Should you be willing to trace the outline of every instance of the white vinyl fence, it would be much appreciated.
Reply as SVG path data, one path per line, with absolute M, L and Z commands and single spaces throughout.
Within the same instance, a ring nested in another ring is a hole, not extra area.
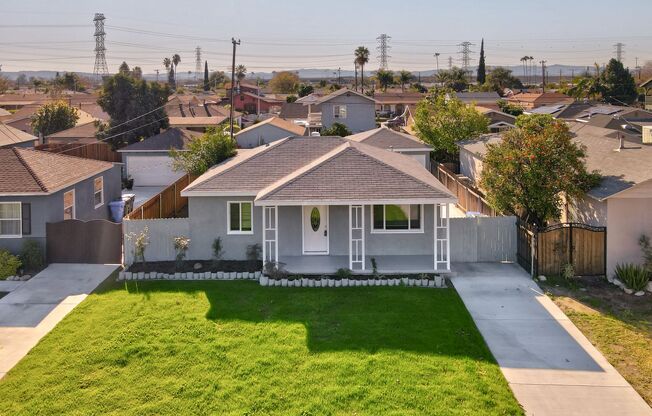
M 179 236 L 189 237 L 190 233 L 189 218 L 171 218 L 165 219 L 127 220 L 123 221 L 124 243 L 124 257 L 125 265 L 130 265 L 134 263 L 135 236 L 139 235 L 147 226 L 148 232 L 148 244 L 145 251 L 145 257 L 146 261 L 169 261 L 175 259 L 175 252 L 173 244 L 173 238 Z M 134 235 L 134 238 L 128 238 L 129 235 Z
M 451 240 L 450 245 L 452 262 L 483 262 L 516 261 L 517 241 L 516 216 L 500 216 L 498 217 L 456 218 L 450 218 L 450 226 Z

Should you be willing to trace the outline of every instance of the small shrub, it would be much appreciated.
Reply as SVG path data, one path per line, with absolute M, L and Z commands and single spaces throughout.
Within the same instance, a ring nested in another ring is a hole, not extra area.
M 271 279 L 277 280 L 286 279 L 288 278 L 288 272 L 284 268 L 284 264 L 282 263 L 267 262 L 264 267 L 264 271 L 267 276 Z
M 352 276 L 352 272 L 350 269 L 346 268 L 339 268 L 335 273 L 334 277 L 339 280 L 344 279 L 350 279 Z
M 428 280 L 433 280 L 434 278 L 434 276 L 426 273 L 423 273 L 419 275 L 420 280 L 421 279 Z
M 628 263 L 629 264 L 618 264 L 615 269 L 615 274 L 618 279 L 623 282 L 626 286 L 635 291 L 639 291 L 644 290 L 649 280 L 649 276 L 648 272 L 644 267 Z
M 176 259 L 177 268 L 181 268 L 183 265 L 183 261 L 185 260 L 190 243 L 190 238 L 183 236 L 177 236 L 173 238 L 174 247 L 176 254 Z
M 378 272 L 377 267 L 377 262 L 375 257 L 371 257 L 370 262 L 371 260 L 372 270 L 372 274 L 373 276 L 377 276 Z
M 0 280 L 4 280 L 9 277 L 15 275 L 21 266 L 21 262 L 19 258 L 13 255 L 6 250 L 0 250 Z
M 141 259 L 142 263 L 145 263 L 145 253 L 147 245 L 149 245 L 149 233 L 148 226 L 145 226 L 141 232 L 137 234 L 132 232 L 124 236 L 130 241 L 134 241 L 134 262 L 138 262 L 138 259 Z
M 258 243 L 254 243 L 256 244 L 248 245 L 246 251 L 246 256 L 247 260 L 252 261 L 259 261 L 261 257 L 261 255 L 262 249 L 260 244 Z
M 217 264 L 222 259 L 223 253 L 223 246 L 221 241 L 221 237 L 219 237 L 214 240 L 212 244 L 213 258 L 214 263 Z
M 43 251 L 39 243 L 33 240 L 25 240 L 23 244 L 21 252 L 19 256 L 22 264 L 25 270 L 30 271 L 38 271 L 42 269 L 44 265 L 44 258 Z
M 561 274 L 564 279 L 568 281 L 574 278 L 575 274 L 572 264 L 568 263 L 566 263 L 562 268 Z

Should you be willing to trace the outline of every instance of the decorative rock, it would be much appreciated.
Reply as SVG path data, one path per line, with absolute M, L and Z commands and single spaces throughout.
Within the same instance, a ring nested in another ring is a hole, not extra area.
M 612 282 L 615 285 L 619 287 L 624 288 L 625 285 L 619 279 L 615 278 L 614 278 Z
M 285 279 L 281 279 L 281 286 L 283 287 L 287 287 L 288 285 L 288 280 L 284 278 Z
M 645 294 L 646 293 L 642 290 L 640 291 L 638 291 L 634 293 L 634 296 L 644 296 Z
M 247 272 L 242 272 L 242 278 L 245 279 L 249 279 L 249 274 L 251 273 Z
M 435 286 L 439 288 L 442 287 L 443 287 L 443 280 L 442 276 L 436 274 L 434 278 Z
M 435 287 L 435 280 L 428 280 L 428 287 Z
M 607 275 L 607 280 L 609 283 L 613 283 L 614 277 L 613 275 Z
M 627 294 L 633 294 L 633 290 L 629 288 L 625 287 L 624 286 L 623 291 Z
M 237 272 L 235 278 L 236 280 L 240 280 L 243 279 L 243 273 L 239 272 Z
M 194 264 L 193 267 L 194 270 L 198 270 L 202 269 L 203 265 L 200 263 L 198 262 Z
M 649 281 L 647 285 L 645 290 L 649 292 L 652 292 L 652 281 Z
M 543 275 L 539 275 L 538 278 L 539 281 L 544 282 L 548 279 Z
M 254 278 L 257 279 L 261 276 L 262 273 L 260 271 L 256 271 L 255 273 L 254 271 Z
M 410 279 L 406 277 L 405 277 L 401 278 L 401 280 L 403 285 L 407 286 L 409 285 L 409 281 Z
M 127 280 L 131 280 L 132 278 L 132 272 L 125 272 L 124 274 L 124 278 Z
M 260 285 L 265 286 L 267 286 L 269 279 L 268 277 L 263 275 L 264 276 L 260 276 L 259 281 Z

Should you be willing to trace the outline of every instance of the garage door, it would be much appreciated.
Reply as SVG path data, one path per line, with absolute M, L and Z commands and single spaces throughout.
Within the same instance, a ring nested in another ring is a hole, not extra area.
M 166 186 L 171 184 L 184 175 L 183 172 L 175 172 L 172 168 L 172 159 L 168 156 L 127 156 L 126 165 L 127 163 L 127 174 L 131 176 L 134 180 L 134 186 Z

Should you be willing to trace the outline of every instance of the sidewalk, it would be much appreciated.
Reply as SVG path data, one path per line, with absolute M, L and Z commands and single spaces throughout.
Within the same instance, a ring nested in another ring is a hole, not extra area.
M 541 416 L 550 415 L 590 415 L 595 416 L 606 415 L 652 415 L 652 410 L 638 394 L 564 314 L 540 289 L 518 265 L 489 263 L 453 264 L 453 269 L 457 274 L 452 281 L 497 361 L 515 396 L 529 415 Z

